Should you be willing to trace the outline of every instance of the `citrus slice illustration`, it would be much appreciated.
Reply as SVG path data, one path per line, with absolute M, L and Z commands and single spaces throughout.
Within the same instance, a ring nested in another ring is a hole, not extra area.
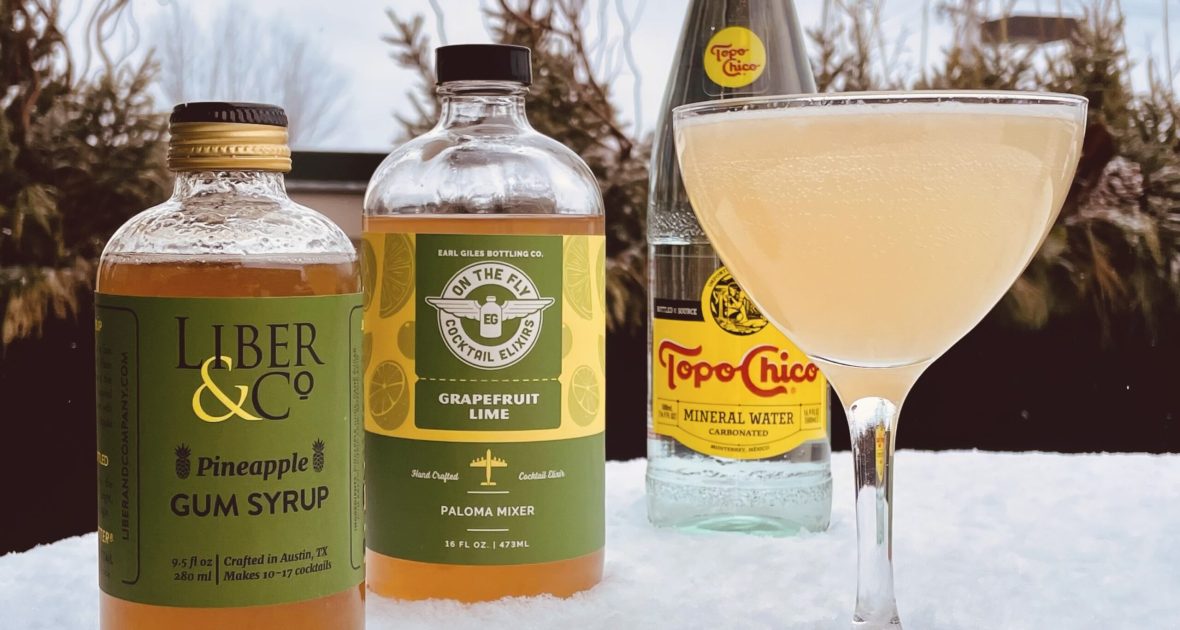
M 568 388 L 568 408 L 573 421 L 582 426 L 586 426 L 592 423 L 597 416 L 601 398 L 598 378 L 593 369 L 583 365 L 575 369 Z
M 563 275 L 564 295 L 567 302 L 572 309 L 584 319 L 591 319 L 593 306 L 592 275 L 589 259 L 588 239 L 584 236 L 570 236 L 563 249 L 564 266 Z
M 415 323 L 412 321 L 407 321 L 399 329 L 397 335 L 397 345 L 403 356 L 409 359 L 415 359 Z
M 402 424 L 408 415 L 409 403 L 407 392 L 407 379 L 401 366 L 392 361 L 384 361 L 377 366 L 370 378 L 368 398 L 370 412 L 375 422 L 381 427 L 387 430 L 393 430 Z
M 387 318 L 398 312 L 408 301 L 413 279 L 413 247 L 408 237 L 403 234 L 387 234 L 385 238 L 384 256 L 381 276 L 380 317 Z
M 569 353 L 572 348 L 573 340 L 573 334 L 568 324 L 562 324 L 561 345 L 561 355 L 564 359 Z

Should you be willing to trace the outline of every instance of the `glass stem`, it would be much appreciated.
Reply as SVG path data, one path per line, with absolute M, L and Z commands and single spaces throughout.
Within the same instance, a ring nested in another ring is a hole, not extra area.
M 854 457 L 858 554 L 856 607 L 853 619 L 853 629 L 901 628 L 895 599 L 892 564 L 892 492 L 894 435 L 899 408 L 888 399 L 870 396 L 856 400 L 846 408 L 850 430 L 852 451 Z
M 894 437 L 900 408 L 913 385 L 932 360 L 891 368 L 862 368 L 815 358 L 843 401 L 853 401 L 845 407 L 849 425 L 854 463 L 858 551 L 857 598 L 852 627 L 857 630 L 899 630 L 901 626 L 895 599 L 892 564 L 892 506 Z

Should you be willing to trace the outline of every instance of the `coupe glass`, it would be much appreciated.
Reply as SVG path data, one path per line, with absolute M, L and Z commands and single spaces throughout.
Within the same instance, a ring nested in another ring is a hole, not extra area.
M 685 186 L 699 220 L 726 265 L 766 316 L 820 365 L 846 406 L 854 457 L 858 546 L 858 579 L 853 628 L 901 628 L 894 596 L 891 547 L 893 450 L 898 411 L 919 375 L 988 313 L 1028 264 L 1051 227 L 1071 186 L 1084 135 L 1087 101 L 1082 97 L 1044 93 L 960 92 L 853 93 L 733 99 L 688 105 L 674 109 L 676 144 Z

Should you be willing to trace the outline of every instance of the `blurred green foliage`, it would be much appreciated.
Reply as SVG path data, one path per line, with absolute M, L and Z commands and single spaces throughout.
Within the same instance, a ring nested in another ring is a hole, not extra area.
M 1180 105 L 1169 84 L 1155 74 L 1153 61 L 1147 61 L 1150 86 L 1145 93 L 1134 93 L 1130 81 L 1132 61 L 1124 44 L 1124 16 L 1115 0 L 1085 0 L 1081 15 L 1069 21 L 1066 40 L 1040 44 L 1008 37 L 1011 13 L 985 17 L 978 13 L 979 3 L 957 0 L 942 2 L 936 9 L 954 27 L 954 41 L 931 71 L 906 71 L 889 51 L 900 50 L 900 43 L 886 41 L 877 21 L 883 0 L 829 0 L 825 23 L 808 32 L 817 53 L 813 61 L 820 91 L 895 89 L 986 89 L 1051 91 L 1085 95 L 1090 101 L 1087 137 L 1073 186 L 1055 225 L 1035 259 L 1001 304 L 1002 312 L 1012 323 L 1029 328 L 1044 327 L 1056 317 L 1084 317 L 1097 322 L 1099 335 L 1108 343 L 1130 338 L 1152 341 L 1180 319 L 1180 143 L 1177 133 Z M 981 25 L 990 17 L 998 27 L 995 34 L 983 36 Z
M 0 347 L 17 338 L 38 334 L 47 316 L 71 317 L 92 285 L 95 263 L 107 238 L 131 214 L 165 197 L 164 157 L 166 122 L 155 111 L 147 92 L 155 68 L 149 61 L 135 66 L 114 62 L 105 54 L 99 34 L 109 31 L 127 0 L 96 3 L 87 23 L 101 67 L 88 79 L 78 70 L 63 33 L 61 4 L 51 0 L 0 0 L 0 155 Z
M 1180 105 L 1168 81 L 1147 61 L 1150 84 L 1141 94 L 1132 91 L 1122 12 L 1116 0 L 1088 0 L 1065 40 L 1040 46 L 1006 38 L 1006 16 L 1000 15 L 998 36 L 979 37 L 983 17 L 971 0 L 947 0 L 936 7 L 957 35 L 931 69 L 909 68 L 896 62 L 907 41 L 888 41 L 880 29 L 883 0 L 827 0 L 824 23 L 809 31 L 818 86 L 823 91 L 881 89 L 1009 89 L 1061 91 L 1085 95 L 1092 101 L 1086 143 L 1075 181 L 1058 221 L 1035 260 L 1002 303 L 1002 312 L 1012 323 L 1037 329 L 1060 317 L 1082 315 L 1096 322 L 1104 341 L 1132 338 L 1152 340 L 1180 319 Z M 99 59 L 97 71 L 78 70 L 64 34 L 59 0 L 0 0 L 0 191 L 0 344 L 36 333 L 47 316 L 69 317 L 93 282 L 94 264 L 105 240 L 129 215 L 162 199 L 168 190 L 164 161 L 166 123 L 146 93 L 157 69 L 150 60 L 136 65 L 108 58 L 103 43 L 129 0 L 104 0 L 88 5 L 86 58 Z M 600 181 L 607 207 L 609 319 L 612 329 L 638 330 L 644 322 L 645 213 L 650 139 L 634 136 L 611 103 L 611 78 L 594 66 L 585 34 L 586 0 L 488 0 L 484 16 L 493 40 L 530 46 L 534 52 L 535 77 L 529 115 L 535 127 L 581 153 Z M 421 17 L 403 19 L 389 11 L 395 32 L 388 37 L 396 62 L 419 73 L 412 115 L 400 118 L 407 137 L 427 129 L 436 118 L 431 51 Z

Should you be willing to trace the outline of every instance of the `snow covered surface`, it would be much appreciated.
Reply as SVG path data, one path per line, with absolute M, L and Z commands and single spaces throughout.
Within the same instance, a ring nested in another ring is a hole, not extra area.
M 903 451 L 897 455 L 895 549 L 899 605 L 907 630 L 985 629 L 990 630 L 1173 630 L 1180 627 L 1180 456 L 1009 454 L 962 452 L 934 453 Z M 836 493 L 832 527 L 828 533 L 785 539 L 758 538 L 734 534 L 696 535 L 653 529 L 645 520 L 642 461 L 608 464 L 608 524 L 606 577 L 597 588 L 568 600 L 533 598 L 474 605 L 439 602 L 399 603 L 368 597 L 368 627 L 372 630 L 617 629 L 847 629 L 853 604 L 855 555 L 850 456 L 842 452 L 833 458 Z M 0 558 L 0 629 L 94 629 L 97 601 L 95 537 L 90 534 Z

